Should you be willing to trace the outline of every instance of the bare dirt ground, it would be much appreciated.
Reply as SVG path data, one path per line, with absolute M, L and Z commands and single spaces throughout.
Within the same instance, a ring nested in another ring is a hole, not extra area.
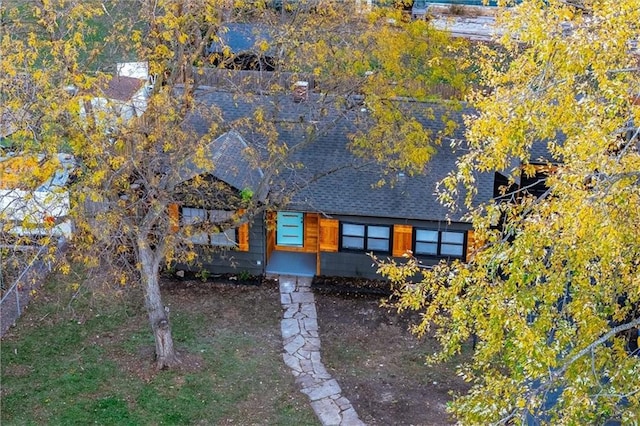
M 433 353 L 437 349 L 436 341 L 428 338 L 419 340 L 408 331 L 410 321 L 416 320 L 416 316 L 400 315 L 379 306 L 379 299 L 372 297 L 326 295 L 316 294 L 316 300 L 323 352 L 323 361 L 342 387 L 343 393 L 353 404 L 362 420 L 370 425 L 441 425 L 452 424 L 453 420 L 446 412 L 446 404 L 451 399 L 450 392 L 464 393 L 469 386 L 455 374 L 455 363 L 432 366 L 424 365 L 425 355 Z
M 322 347 L 322 359 L 326 367 L 339 382 L 345 396 L 351 401 L 362 420 L 369 425 L 443 425 L 455 423 L 446 411 L 447 402 L 451 400 L 451 393 L 464 393 L 469 387 L 456 373 L 456 364 L 464 361 L 464 357 L 447 364 L 432 366 L 425 365 L 425 356 L 434 353 L 438 346 L 434 338 L 417 339 L 409 330 L 410 325 L 419 319 L 417 314 L 399 314 L 393 310 L 379 306 L 387 284 L 375 281 L 319 277 L 314 284 L 314 289 Z M 246 306 L 239 306 L 245 300 L 227 295 L 226 300 L 234 302 L 223 309 L 229 312 L 251 310 L 255 309 L 256 298 L 247 295 Z M 250 286 L 240 292 L 251 294 L 251 288 L 264 297 L 267 288 L 277 292 L 277 283 L 264 281 L 259 287 Z M 217 285 L 225 292 L 236 293 L 242 286 Z M 190 281 L 189 285 L 199 293 L 203 288 Z M 185 288 L 179 282 L 170 286 L 175 294 L 175 288 Z M 179 291 L 184 297 L 194 292 Z M 187 297 L 181 303 L 190 303 Z

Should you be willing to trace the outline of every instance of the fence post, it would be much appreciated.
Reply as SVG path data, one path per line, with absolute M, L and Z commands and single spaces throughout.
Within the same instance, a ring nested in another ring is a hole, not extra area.
M 18 317 L 22 316 L 21 315 L 20 299 L 19 296 L 18 286 L 17 285 L 14 287 L 14 291 L 16 298 L 17 316 Z M 15 318 L 14 321 L 15 323 Z

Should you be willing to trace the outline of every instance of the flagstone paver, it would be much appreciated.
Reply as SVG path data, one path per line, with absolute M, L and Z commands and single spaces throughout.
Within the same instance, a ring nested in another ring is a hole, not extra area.
M 361 426 L 365 425 L 359 418 L 354 408 L 347 398 L 341 395 L 341 389 L 338 383 L 326 369 L 321 360 L 321 342 L 318 331 L 317 314 L 313 292 L 311 290 L 311 278 L 290 276 L 278 276 L 281 302 L 284 311 L 281 326 L 283 341 L 283 360 L 292 372 L 301 391 L 309 397 L 311 405 L 322 424 L 326 426 Z

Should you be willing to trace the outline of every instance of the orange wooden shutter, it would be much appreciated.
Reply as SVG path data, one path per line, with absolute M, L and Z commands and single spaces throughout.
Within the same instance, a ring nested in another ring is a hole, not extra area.
M 249 251 L 249 223 L 243 223 L 237 228 L 238 242 L 238 249 L 241 251 Z
M 238 250 L 241 251 L 245 251 L 245 252 L 249 251 L 249 226 L 248 222 L 240 224 L 237 229 L 238 245 Z M 237 212 L 238 217 L 243 217 L 241 216 L 245 213 L 245 209 L 239 209 Z
M 319 247 L 321 251 L 330 252 L 338 252 L 339 236 L 339 221 L 335 219 L 320 218 L 320 230 L 319 239 L 320 237 Z
M 408 251 L 412 250 L 412 239 L 413 235 L 412 230 L 413 229 L 411 225 L 394 225 L 393 246 L 392 255 L 395 257 L 399 257 L 404 255 Z
M 178 232 L 179 228 L 179 208 L 178 204 L 173 203 L 168 205 L 168 211 L 170 226 L 170 232 Z
M 466 261 L 470 261 L 473 255 L 477 248 L 476 245 L 477 245 L 477 241 L 475 239 L 473 230 L 469 230 L 468 232 L 467 230 L 467 239 L 466 254 L 465 259 Z

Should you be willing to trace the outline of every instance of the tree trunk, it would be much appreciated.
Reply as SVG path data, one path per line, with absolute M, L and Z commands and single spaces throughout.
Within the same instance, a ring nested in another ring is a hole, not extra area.
M 141 267 L 141 276 L 145 289 L 145 303 L 148 314 L 151 327 L 154 335 L 155 342 L 156 368 L 163 369 L 172 367 L 179 363 L 179 360 L 174 349 L 169 318 L 169 310 L 162 303 L 159 285 L 159 267 L 158 262 L 155 262 L 151 249 L 143 247 L 139 246 L 139 251 Z

